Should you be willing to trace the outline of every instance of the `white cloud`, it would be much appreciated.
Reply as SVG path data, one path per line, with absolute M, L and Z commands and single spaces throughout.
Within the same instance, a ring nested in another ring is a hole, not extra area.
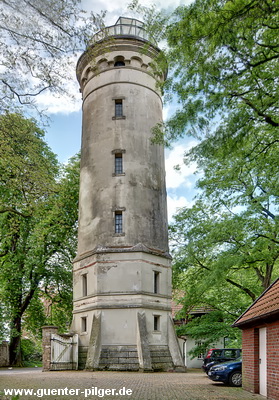
M 81 0 L 81 7 L 87 11 L 91 11 L 94 13 L 100 13 L 100 11 L 107 10 L 107 17 L 105 23 L 109 25 L 115 23 L 119 16 L 133 17 L 137 18 L 138 16 L 134 15 L 129 9 L 128 11 L 128 6 L 133 1 L 128 1 L 124 2 L 119 0 L 114 1 L 108 0 Z M 140 3 L 141 6 L 151 6 L 155 4 L 158 9 L 168 9 L 172 10 L 181 5 L 182 1 L 180 0 L 141 0 Z M 187 5 L 194 1 L 192 0 L 184 0 L 182 5 Z
M 171 222 L 172 218 L 177 212 L 180 208 L 185 207 L 191 207 L 193 204 L 193 202 L 189 202 L 184 196 L 177 197 L 176 195 L 168 195 L 167 197 L 168 217 L 168 221 Z
M 174 214 L 176 214 L 179 208 L 186 207 L 191 207 L 194 203 L 193 199 L 195 194 L 194 183 L 196 181 L 196 177 L 194 174 L 196 170 L 196 164 L 194 163 L 188 166 L 183 163 L 184 154 L 192 147 L 198 143 L 194 140 L 192 140 L 187 142 L 176 145 L 172 150 L 167 152 L 165 163 L 166 167 L 166 185 L 168 193 L 167 202 L 168 200 L 168 220 L 171 221 Z M 174 167 L 179 165 L 181 170 L 177 171 Z
M 178 145 L 172 150 L 167 154 L 165 163 L 166 169 L 166 184 L 167 188 L 172 189 L 176 189 L 181 185 L 185 187 L 191 188 L 193 186 L 192 181 L 188 178 L 192 178 L 196 170 L 196 166 L 195 162 L 190 165 L 186 165 L 183 163 L 183 159 L 185 152 L 189 150 L 192 147 L 198 143 L 193 140 L 188 143 L 183 145 Z M 173 168 L 178 165 L 181 167 L 179 171 Z
M 49 92 L 45 92 L 38 96 L 37 103 L 40 109 L 46 109 L 48 114 L 56 114 L 60 113 L 65 115 L 81 110 L 82 101 L 80 96 L 75 96 L 73 93 L 73 97 L 59 95 L 59 96 Z M 75 89 L 78 94 L 79 92 L 77 86 Z

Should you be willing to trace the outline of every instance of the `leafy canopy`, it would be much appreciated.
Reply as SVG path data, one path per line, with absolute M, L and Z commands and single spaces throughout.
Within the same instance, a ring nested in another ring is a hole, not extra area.
M 226 329 L 278 275 L 278 143 L 279 118 L 278 113 L 279 6 L 276 0 L 250 0 L 246 2 L 239 0 L 197 0 L 188 6 L 180 6 L 167 18 L 165 12 L 154 14 L 151 10 L 139 8 L 146 16 L 147 22 L 156 27 L 163 25 L 158 37 L 167 43 L 166 54 L 169 66 L 169 77 L 163 88 L 165 95 L 178 101 L 178 107 L 173 116 L 162 125 L 154 129 L 155 139 L 167 143 L 186 136 L 194 136 L 199 139 L 199 144 L 187 153 L 184 158 L 185 163 L 196 162 L 201 177 L 197 184 L 199 191 L 193 207 L 182 209 L 176 216 L 170 230 L 174 259 L 174 286 L 185 293 L 183 300 L 184 312 L 190 312 L 197 304 L 211 307 L 217 311 L 182 328 L 197 338 L 216 340 L 216 333 L 224 336 L 224 329 L 217 324 L 223 322 Z M 235 330 L 229 329 L 228 336 L 235 341 Z M 207 322 L 212 321 L 212 329 L 205 329 L 211 324 Z
M 37 126 L 34 120 L 27 120 L 19 114 L 7 114 L 0 117 L 0 187 L 0 291 L 2 300 L 1 307 L 2 315 L 0 331 L 3 335 L 9 326 L 10 344 L 10 357 L 12 364 L 21 364 L 20 341 L 23 326 L 38 337 L 41 333 L 41 326 L 45 323 L 53 321 L 64 327 L 69 325 L 71 318 L 71 291 L 72 287 L 71 276 L 71 261 L 75 254 L 77 233 L 79 173 L 79 157 L 75 157 L 61 170 L 54 155 L 43 140 L 43 133 Z
M 240 0 L 231 1 L 223 0 L 197 0 L 189 6 L 177 8 L 168 27 L 166 35 L 170 49 L 168 55 L 169 64 L 173 74 L 173 79 L 168 84 L 169 89 L 177 94 L 181 107 L 167 125 L 167 134 L 169 138 L 176 138 L 186 133 L 200 136 L 214 132 L 214 124 L 224 121 L 231 127 L 229 137 L 238 138 L 248 135 L 253 134 L 256 140 L 259 133 L 266 139 L 261 148 L 277 139 L 275 133 L 279 127 L 278 112 L 278 61 L 279 55 L 278 32 L 279 27 L 278 20 L 279 4 L 271 0 L 251 0 L 247 2 Z

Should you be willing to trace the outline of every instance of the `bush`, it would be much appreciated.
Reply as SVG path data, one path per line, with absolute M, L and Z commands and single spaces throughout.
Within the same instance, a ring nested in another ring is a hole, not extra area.
M 41 343 L 36 342 L 30 339 L 23 338 L 21 341 L 22 359 L 25 367 L 27 363 L 34 362 L 38 363 L 37 362 L 42 360 L 42 350 Z

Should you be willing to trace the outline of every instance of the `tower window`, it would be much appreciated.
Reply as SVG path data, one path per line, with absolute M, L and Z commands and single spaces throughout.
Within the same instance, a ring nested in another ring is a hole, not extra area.
M 82 296 L 84 296 L 82 297 L 87 296 L 88 292 L 87 287 L 87 274 L 83 274 L 82 277 Z
M 81 332 L 87 332 L 87 317 L 81 317 Z
M 119 153 L 115 154 L 115 174 L 123 174 L 123 160 L 122 153 Z
M 115 117 L 123 117 L 123 100 L 121 99 L 116 99 L 115 102 Z
M 118 56 L 114 58 L 114 67 L 120 67 L 125 66 L 125 61 L 123 56 Z
M 125 66 L 125 62 L 120 60 L 118 62 L 117 60 L 114 64 L 115 67 Z
M 154 317 L 154 331 L 160 331 L 160 316 L 156 315 Z
M 154 293 L 159 293 L 159 282 L 160 272 L 156 271 L 154 271 Z
M 115 211 L 115 233 L 123 233 L 123 216 L 122 211 Z

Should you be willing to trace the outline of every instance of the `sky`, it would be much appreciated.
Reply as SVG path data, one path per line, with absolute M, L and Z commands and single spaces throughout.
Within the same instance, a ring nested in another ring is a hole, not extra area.
M 75 77 L 75 71 L 72 72 L 73 79 L 69 84 L 71 87 L 71 92 L 75 94 L 74 100 L 70 103 L 68 98 L 55 97 L 47 93 L 41 96 L 38 100 L 40 107 L 46 109 L 49 117 L 49 125 L 46 129 L 46 140 L 53 152 L 57 155 L 60 162 L 66 163 L 68 159 L 74 155 L 80 150 L 82 122 L 81 107 L 82 103 L 78 84 Z M 168 217 L 170 222 L 172 217 L 179 208 L 192 205 L 195 193 L 195 165 L 187 166 L 183 164 L 183 154 L 195 144 L 194 139 L 188 138 L 173 144 L 172 149 L 166 149 L 165 155 L 166 175 L 166 182 L 168 198 Z M 136 17 L 132 12 L 127 9 L 128 3 L 118 0 L 82 0 L 82 8 L 87 11 L 92 11 L 98 13 L 103 10 L 107 11 L 105 22 L 106 26 L 114 25 L 119 16 Z M 178 6 L 187 4 L 192 0 L 157 0 L 153 1 L 149 0 L 141 0 L 141 5 L 147 5 L 156 4 L 157 8 L 173 9 Z M 176 104 L 167 104 L 163 110 L 163 115 L 165 120 L 176 109 Z M 179 163 L 180 171 L 174 169 Z

